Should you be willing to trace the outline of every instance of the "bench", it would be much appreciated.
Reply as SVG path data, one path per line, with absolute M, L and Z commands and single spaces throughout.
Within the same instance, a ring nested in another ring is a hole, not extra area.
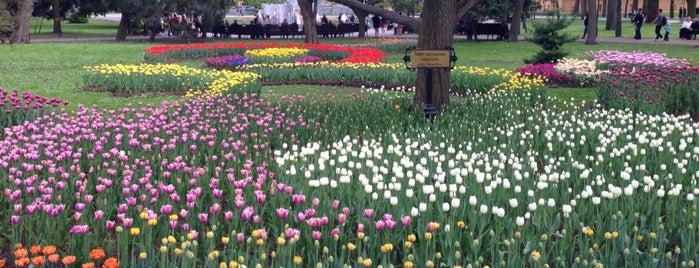
M 337 37 L 337 28 L 334 24 L 330 23 L 326 23 L 324 24 L 318 24 L 316 27 L 317 34 L 322 37 Z
M 456 32 L 460 34 L 466 34 L 469 40 L 472 39 L 479 40 L 478 35 L 485 35 L 486 39 L 495 40 L 506 40 L 508 36 L 509 31 L 505 25 L 498 23 L 478 23 L 474 26 L 468 27 L 458 27 Z

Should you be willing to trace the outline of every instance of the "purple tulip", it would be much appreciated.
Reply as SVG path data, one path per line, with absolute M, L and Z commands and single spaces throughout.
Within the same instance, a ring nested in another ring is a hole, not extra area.
M 16 225 L 14 224 L 18 224 L 20 220 L 20 216 L 14 215 L 12 215 L 10 219 L 11 224 Z

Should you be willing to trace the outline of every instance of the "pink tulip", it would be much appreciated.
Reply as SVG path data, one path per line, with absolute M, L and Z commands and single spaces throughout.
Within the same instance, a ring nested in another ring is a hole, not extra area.
M 230 221 L 232 220 L 233 216 L 233 212 L 231 211 L 226 211 L 224 214 L 224 216 L 225 220 Z
M 411 223 L 411 217 L 409 216 L 403 216 L 401 219 L 401 223 L 402 221 L 403 226 L 409 226 Z
M 375 230 L 378 231 L 382 231 L 384 229 L 385 225 L 386 225 L 384 221 L 380 220 L 375 222 Z
M 89 226 L 87 225 L 76 225 L 72 227 L 69 232 L 72 233 L 78 233 L 83 234 L 89 232 Z
M 203 223 L 207 223 L 208 221 L 208 214 L 204 213 L 199 213 L 198 216 L 199 221 Z
M 288 239 L 290 239 L 296 236 L 300 236 L 300 231 L 296 229 L 288 228 L 285 232 L 285 237 Z
M 243 220 L 246 221 L 250 220 L 250 219 L 255 213 L 255 211 L 253 207 L 249 206 L 250 207 L 247 207 L 243 210 L 242 215 Z
M 333 209 L 337 209 L 339 207 L 340 203 L 340 201 L 338 200 L 334 200 L 332 204 Z
M 14 224 L 18 224 L 20 220 L 20 216 L 14 215 L 12 215 L 10 219 L 11 224 L 16 225 Z
M 163 214 L 167 215 L 171 213 L 172 211 L 172 205 L 168 204 L 164 205 L 162 205 L 160 209 L 160 213 Z
M 109 230 L 113 229 L 116 225 L 117 224 L 113 221 L 108 221 L 110 220 L 106 221 L 105 226 L 108 230 Z
M 320 240 L 322 236 L 322 233 L 319 231 L 313 231 L 312 234 L 312 239 L 315 240 Z
M 237 242 L 242 243 L 244 242 L 244 235 L 243 233 L 239 233 L 237 235 L 236 234 Z
M 278 208 L 276 211 L 279 218 L 284 219 L 286 219 L 288 217 L 289 211 L 288 209 L 282 208 Z
M 96 221 L 97 221 L 101 220 L 104 214 L 105 213 L 101 210 L 98 210 L 94 212 L 94 217 Z
M 367 218 L 372 218 L 374 215 L 374 210 L 372 209 L 365 209 L 364 212 L 364 216 Z
M 347 218 L 348 217 L 344 214 L 339 214 L 338 217 L 338 222 L 341 224 L 346 222 Z

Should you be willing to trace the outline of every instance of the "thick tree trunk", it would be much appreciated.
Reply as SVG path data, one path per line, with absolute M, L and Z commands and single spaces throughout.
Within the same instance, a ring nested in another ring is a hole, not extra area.
M 15 34 L 12 43 L 30 43 L 30 37 L 29 33 L 30 25 L 33 9 L 33 0 L 20 0 L 19 3 L 18 10 L 14 17 L 15 23 Z
M 53 34 L 58 36 L 62 36 L 62 32 L 61 23 L 62 19 L 61 8 L 61 1 L 59 0 L 53 0 L 52 3 L 53 26 Z
M 316 25 L 316 16 L 317 12 L 318 0 L 298 0 L 299 5 L 304 24 L 303 26 L 304 32 L 304 42 L 314 44 L 319 43 Z
M 598 43 L 596 42 L 597 32 L 598 18 L 597 5 L 596 1 L 592 0 L 588 0 L 588 9 L 589 13 L 588 20 L 588 31 L 585 44 L 588 45 L 595 45 Z
M 424 2 L 420 34 L 418 37 L 418 48 L 433 49 L 444 49 L 451 46 L 453 41 L 453 34 L 457 20 L 454 10 L 457 10 L 456 1 L 452 0 L 432 0 Z M 427 99 L 426 88 L 428 83 L 431 83 L 433 91 L 432 98 L 432 102 L 435 108 L 439 110 L 449 105 L 449 98 L 450 70 L 446 69 L 434 69 L 433 74 L 432 81 L 427 81 L 427 70 L 419 69 L 416 84 L 416 91 L 414 96 L 413 105 L 417 107 L 422 107 L 425 103 Z
M 127 35 L 128 37 L 130 27 L 130 23 L 132 15 L 128 12 L 122 12 L 122 16 L 119 24 L 118 29 L 116 36 L 116 41 L 126 41 Z
M 657 17 L 659 8 L 659 0 L 650 0 L 648 1 L 644 1 L 645 8 L 644 9 L 646 16 L 646 22 L 649 23 L 653 21 Z M 654 24 L 653 26 L 650 27 L 654 27 Z
M 606 9 L 606 13 L 605 30 L 613 30 L 616 19 L 615 17 L 616 5 L 617 0 L 606 0 L 607 2 Z
M 636 11 L 637 13 L 639 6 L 639 0 L 632 0 L 632 11 Z
M 691 16 L 692 18 L 696 18 L 696 11 L 695 7 L 697 6 L 697 0 L 687 0 L 686 2 L 688 9 L 687 15 L 686 13 L 685 16 Z
M 358 37 L 359 38 L 365 38 L 366 36 L 366 17 L 370 14 L 359 9 L 353 8 L 352 7 L 353 12 L 357 17 L 359 26 Z
M 508 42 L 517 42 L 520 32 L 521 22 L 523 10 L 524 2 L 524 0 L 515 0 L 515 9 L 512 18 L 511 26 L 509 32 Z

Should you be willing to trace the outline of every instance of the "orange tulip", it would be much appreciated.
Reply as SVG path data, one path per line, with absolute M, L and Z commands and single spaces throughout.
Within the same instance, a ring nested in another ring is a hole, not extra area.
M 93 262 L 90 262 L 82 264 L 82 266 L 80 267 L 85 268 L 94 268 L 94 264 Z
M 29 258 L 23 257 L 15 260 L 15 265 L 18 267 L 23 267 L 27 266 L 30 262 Z
M 400 104 L 395 104 L 394 107 L 396 110 L 400 109 Z
M 35 266 L 39 266 L 39 267 L 43 265 L 45 261 L 45 257 L 43 256 L 36 256 L 31 259 L 31 263 Z
M 18 249 L 23 247 L 23 244 L 20 242 L 15 244 L 15 249 Z
M 35 245 L 31 247 L 30 248 L 29 252 L 30 251 L 32 255 L 38 255 L 41 251 L 41 246 L 37 245 Z
M 112 257 L 110 258 L 108 258 L 103 265 L 103 268 L 115 268 L 119 267 L 119 262 L 116 258 Z
M 55 253 L 53 254 L 48 255 L 48 258 L 49 262 L 53 263 L 57 263 L 60 259 L 60 255 Z
M 27 257 L 28 253 L 26 249 L 22 248 L 19 248 L 14 251 L 15 258 L 16 257 L 18 259 L 22 258 Z
M 55 253 L 56 251 L 56 247 L 53 245 L 47 245 L 42 249 L 42 253 L 45 255 L 51 255 Z
M 70 256 L 66 256 L 62 258 L 62 262 L 64 265 L 68 265 L 72 264 L 76 261 L 76 257 L 71 255 Z
M 0 259 L 0 268 L 4 267 L 6 262 L 5 259 Z
M 98 249 L 93 249 L 90 254 L 90 257 L 95 260 L 99 260 L 104 258 L 106 255 L 104 250 L 102 249 L 96 248 Z

